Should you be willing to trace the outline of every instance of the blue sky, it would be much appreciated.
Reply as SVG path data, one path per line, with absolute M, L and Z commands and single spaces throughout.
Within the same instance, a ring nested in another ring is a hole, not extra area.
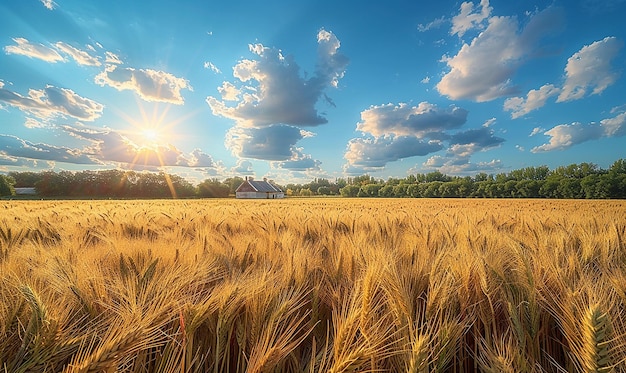
M 512 2 L 507 0 L 444 1 L 436 2 L 400 0 L 359 2 L 337 1 L 144 1 L 23 0 L 0 2 L 0 172 L 19 171 L 105 169 L 162 170 L 194 180 L 250 175 L 270 178 L 282 183 L 368 174 L 381 179 L 437 170 L 450 175 L 505 172 L 523 167 L 545 165 L 552 167 L 590 161 L 606 169 L 616 159 L 626 157 L 626 110 L 624 0 L 568 0 Z

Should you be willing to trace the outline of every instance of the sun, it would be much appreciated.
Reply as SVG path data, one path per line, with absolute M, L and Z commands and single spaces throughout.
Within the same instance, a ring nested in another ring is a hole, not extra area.
M 158 143 L 161 137 L 158 130 L 154 128 L 144 128 L 141 132 L 141 136 L 145 143 L 152 144 Z

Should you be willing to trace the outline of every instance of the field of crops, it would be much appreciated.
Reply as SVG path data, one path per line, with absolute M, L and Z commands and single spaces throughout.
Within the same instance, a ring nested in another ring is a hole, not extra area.
M 0 372 L 536 372 L 626 372 L 626 201 L 365 199 L 288 199 L 268 201 L 219 200 L 153 201 L 0 201 Z

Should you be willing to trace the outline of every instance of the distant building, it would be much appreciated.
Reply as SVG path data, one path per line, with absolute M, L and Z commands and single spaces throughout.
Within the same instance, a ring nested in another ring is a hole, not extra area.
M 236 189 L 236 198 L 263 199 L 271 199 L 284 198 L 284 192 L 277 187 L 268 182 L 266 178 L 263 179 L 263 181 L 257 181 L 250 177 L 246 177 L 245 181 Z

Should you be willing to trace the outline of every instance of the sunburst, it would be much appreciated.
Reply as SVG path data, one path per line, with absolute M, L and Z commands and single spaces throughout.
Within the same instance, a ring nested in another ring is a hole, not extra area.
M 196 114 L 192 112 L 173 120 L 167 119 L 172 104 L 162 105 L 158 103 L 151 103 L 152 107 L 152 112 L 147 112 L 144 102 L 137 99 L 137 107 L 139 110 L 139 117 L 133 117 L 122 111 L 117 112 L 130 126 L 127 130 L 121 131 L 136 147 L 134 158 L 130 164 L 131 168 L 137 165 L 145 166 L 154 162 L 149 160 L 157 160 L 158 168 L 173 166 L 165 163 L 162 151 L 171 147 L 171 142 L 180 136 L 176 128 L 178 125 Z M 165 174 L 167 183 L 173 198 L 176 198 L 176 193 L 172 183 L 166 172 Z

